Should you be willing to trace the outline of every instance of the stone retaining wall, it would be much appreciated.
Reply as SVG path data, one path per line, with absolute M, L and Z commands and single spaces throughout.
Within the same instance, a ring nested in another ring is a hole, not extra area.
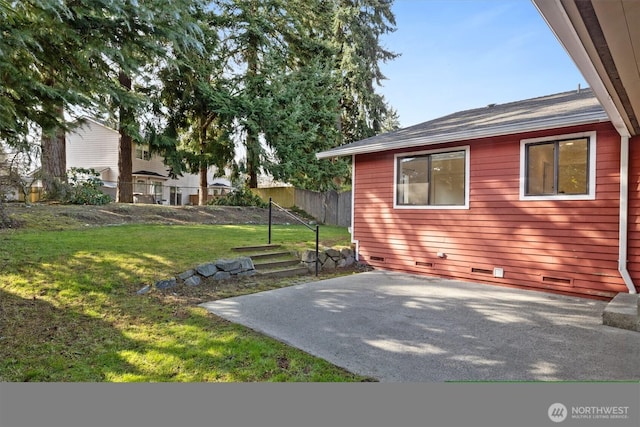
M 327 249 L 319 250 L 318 256 L 319 264 L 319 269 L 322 271 L 332 271 L 341 268 L 349 267 L 355 263 L 355 255 L 352 249 L 347 248 L 339 250 L 331 248 Z M 301 262 L 306 265 L 310 272 L 315 272 L 316 264 L 316 254 L 315 250 L 304 250 L 301 255 Z
M 160 280 L 151 285 L 147 285 L 136 292 L 141 295 L 147 293 L 154 287 L 160 290 L 169 289 L 182 284 L 189 286 L 199 286 L 204 278 L 210 278 L 217 281 L 226 280 L 231 278 L 251 276 L 257 274 L 252 259 L 246 256 L 233 259 L 220 259 L 214 262 L 204 263 L 170 278 Z M 347 248 L 339 250 L 331 248 L 320 250 L 318 255 L 320 271 L 333 271 L 339 268 L 351 267 L 355 262 L 355 255 L 353 250 Z M 308 271 L 314 273 L 316 266 L 316 250 L 305 250 L 300 255 L 301 263 L 307 267 Z
M 220 259 L 214 262 L 205 263 L 181 273 L 175 277 L 170 278 L 158 281 L 153 285 L 148 285 L 136 292 L 139 294 L 144 294 L 150 291 L 154 287 L 161 290 L 173 288 L 181 284 L 189 286 L 199 286 L 203 278 L 210 278 L 217 281 L 229 279 L 233 277 L 242 277 L 251 276 L 257 274 L 253 262 L 250 257 L 240 257 L 233 259 Z

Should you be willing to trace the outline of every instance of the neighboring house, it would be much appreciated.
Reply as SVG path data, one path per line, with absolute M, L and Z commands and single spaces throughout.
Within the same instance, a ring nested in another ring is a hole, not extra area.
M 610 297 L 619 292 L 637 293 L 640 285 L 640 133 L 638 122 L 640 81 L 637 62 L 629 61 L 640 48 L 637 26 L 622 25 L 623 20 L 640 23 L 639 8 L 631 8 L 628 17 L 616 7 L 598 21 L 598 14 L 583 12 L 582 22 L 572 12 L 592 2 L 535 0 L 548 22 L 558 17 L 557 28 L 550 24 L 594 89 L 580 90 L 461 112 L 319 153 L 317 157 L 353 156 L 353 203 L 351 232 L 360 260 L 378 268 L 596 297 Z M 627 41 L 610 50 L 600 35 L 626 33 Z M 583 30 L 599 23 L 598 31 Z
M 146 146 L 134 144 L 132 152 L 134 202 L 141 203 L 154 203 L 172 205 L 197 204 L 199 188 L 199 176 L 195 174 L 186 174 L 175 179 L 170 178 L 168 174 L 168 168 L 163 162 L 162 157 L 155 154 L 151 154 Z M 118 157 L 119 133 L 115 130 L 90 118 L 85 118 L 83 124 L 67 135 L 66 148 L 67 169 L 76 168 L 96 169 L 104 183 L 104 191 L 115 198 L 116 189 L 118 178 Z M 208 175 L 209 191 L 211 195 L 219 193 L 221 188 L 229 188 L 229 181 L 222 178 L 214 178 L 211 170 Z
M 28 159 L 28 155 L 17 153 L 2 141 L 0 141 L 0 197 L 4 197 L 7 201 L 24 201 L 26 196 L 31 202 L 39 200 L 40 194 L 40 188 L 34 188 L 33 184 L 37 181 L 33 174 L 36 172 L 29 172 L 30 161 Z

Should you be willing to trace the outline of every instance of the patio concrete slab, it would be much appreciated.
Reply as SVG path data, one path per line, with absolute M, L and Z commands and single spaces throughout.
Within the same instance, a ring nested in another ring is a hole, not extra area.
M 502 381 L 593 381 L 640 380 L 640 333 L 602 325 L 602 315 L 606 302 L 546 293 L 382 271 L 373 271 L 201 304 L 209 311 L 228 320 L 241 324 L 317 356 L 353 372 L 387 382 Z

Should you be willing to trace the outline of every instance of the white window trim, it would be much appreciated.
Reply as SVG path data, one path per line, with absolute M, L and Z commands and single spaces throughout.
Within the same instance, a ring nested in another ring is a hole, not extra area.
M 557 135 L 546 137 L 523 139 L 520 145 L 520 189 L 519 200 L 524 201 L 557 200 L 596 200 L 596 156 L 597 148 L 595 131 Z M 526 196 L 526 146 L 529 144 L 542 142 L 582 138 L 589 137 L 589 172 L 588 193 L 584 194 L 568 195 L 564 194 L 560 195 L 544 195 Z
M 422 209 L 436 210 L 453 209 L 469 209 L 470 183 L 470 148 L 469 144 L 464 146 L 460 146 L 440 149 L 412 152 L 407 152 L 399 153 L 394 155 L 394 169 L 393 178 L 394 182 L 393 189 L 393 205 L 394 209 Z M 440 153 L 456 152 L 458 151 L 465 151 L 465 192 L 464 197 L 465 201 L 465 205 L 401 205 L 397 203 L 397 190 L 398 157 L 404 157 L 435 154 Z

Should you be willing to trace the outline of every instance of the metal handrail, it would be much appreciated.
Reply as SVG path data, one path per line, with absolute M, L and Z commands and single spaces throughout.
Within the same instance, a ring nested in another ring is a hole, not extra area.
M 316 238 L 315 253 L 315 275 L 318 276 L 319 270 L 319 225 L 315 224 L 315 229 L 300 218 L 296 215 L 290 212 L 275 202 L 274 203 L 271 197 L 269 199 L 269 212 L 268 235 L 268 244 L 271 244 L 272 232 L 272 206 L 275 205 L 279 209 L 290 217 L 299 222 L 303 225 L 310 230 L 315 233 Z

